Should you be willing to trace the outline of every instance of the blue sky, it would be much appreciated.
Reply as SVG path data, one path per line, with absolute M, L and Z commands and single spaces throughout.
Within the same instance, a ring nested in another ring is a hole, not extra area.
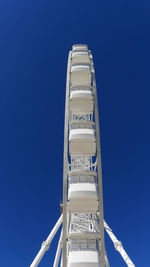
M 1 0 L 0 7 L 0 215 L 0 249 L 1 253 L 0 262 L 1 267 L 28 267 L 60 215 L 59 206 L 62 196 L 63 144 L 63 137 L 66 71 L 68 53 L 73 43 L 87 43 L 93 54 L 96 73 L 99 109 L 101 130 L 101 141 L 103 172 L 104 210 L 105 219 L 123 244 L 129 255 L 137 267 L 149 267 L 149 243 L 150 237 L 149 224 L 150 216 L 149 207 L 150 169 L 149 165 L 150 145 L 150 106 L 150 80 L 149 76 L 150 56 L 150 18 L 149 14 L 150 6 L 150 1 L 128 0 L 74 1 L 22 0 Z M 108 238 L 106 233 L 106 246 L 111 267 L 126 266 Z M 57 237 L 43 259 L 40 266 L 52 266 L 57 242 Z

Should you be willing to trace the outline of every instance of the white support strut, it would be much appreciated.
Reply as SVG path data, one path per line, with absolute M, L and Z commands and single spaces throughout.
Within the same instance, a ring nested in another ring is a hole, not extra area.
M 62 231 L 61 229 L 60 239 L 59 237 L 58 245 L 56 253 L 54 262 L 53 267 L 57 267 L 59 263 L 60 256 L 62 248 Z
M 59 228 L 61 224 L 63 219 L 63 215 L 61 215 L 59 219 L 55 225 L 51 232 L 47 238 L 46 241 L 43 242 L 40 250 L 30 266 L 31 267 L 37 267 L 38 265 L 45 253 L 49 248 L 50 244 Z
M 107 254 L 106 249 L 105 250 L 105 263 L 106 267 L 110 267 L 110 266 Z
M 111 229 L 105 221 L 104 222 L 104 227 L 107 233 L 111 239 L 113 243 L 115 248 L 120 254 L 124 260 L 128 267 L 135 267 L 135 266 L 129 257 L 124 249 L 122 244 L 116 237 L 113 233 Z

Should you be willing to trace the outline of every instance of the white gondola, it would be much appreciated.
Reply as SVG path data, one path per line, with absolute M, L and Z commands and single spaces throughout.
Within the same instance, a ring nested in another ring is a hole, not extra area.
M 100 267 L 99 255 L 97 251 L 73 251 L 69 252 L 68 262 L 68 266 L 66 267 Z
M 98 200 L 96 186 L 95 184 L 83 183 L 78 183 L 76 184 L 70 184 L 69 188 L 68 199 L 69 200 L 68 205 L 69 211 L 73 213 L 78 212 L 97 212 L 98 210 Z
M 73 52 L 76 51 L 88 51 L 88 46 L 85 44 L 75 44 L 77 45 L 73 45 L 72 48 Z
M 80 89 L 76 88 L 72 90 L 71 89 L 70 95 L 70 99 L 69 103 L 70 111 L 73 112 L 77 112 L 92 113 L 93 111 L 93 96 L 92 92 L 90 88 Z
M 96 151 L 96 141 L 95 137 L 94 130 L 92 127 L 91 129 L 85 128 L 79 128 L 75 129 L 70 129 L 69 138 L 69 153 L 72 154 L 76 154 L 91 155 L 89 156 L 95 155 Z
M 81 86 L 85 86 L 90 87 L 91 85 L 91 73 L 90 66 L 88 65 L 73 65 L 71 68 L 71 86 L 74 87 Z
M 90 57 L 88 52 L 84 51 L 73 51 L 72 54 L 72 64 L 90 64 Z
M 80 212 L 97 212 L 98 210 L 98 199 L 97 186 L 95 182 L 95 179 L 93 175 L 90 175 L 90 171 L 88 175 L 81 175 L 71 176 L 69 179 L 68 198 L 68 207 L 71 213 Z

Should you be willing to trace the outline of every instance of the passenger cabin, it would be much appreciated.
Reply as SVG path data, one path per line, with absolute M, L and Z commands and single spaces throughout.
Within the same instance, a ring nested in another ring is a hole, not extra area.
M 100 267 L 100 259 L 98 251 L 96 247 L 96 240 L 73 240 L 69 242 L 69 251 L 68 262 L 68 266 L 66 267 Z
M 85 124 L 81 122 L 70 126 L 69 137 L 69 151 L 70 155 L 75 154 L 94 156 L 96 153 L 96 142 L 94 130 L 93 126 L 91 125 L 85 127 Z
M 88 50 L 88 45 L 84 44 L 76 44 L 72 46 L 72 51 L 74 52 L 79 51 L 83 51 L 87 52 Z
M 90 87 L 91 85 L 91 74 L 90 65 L 78 64 L 76 65 L 72 65 L 71 68 L 71 87 L 85 86 Z
M 90 64 L 90 56 L 88 52 L 86 51 L 73 51 L 72 54 L 72 65 L 75 64 Z
M 92 91 L 90 87 L 89 88 L 85 87 L 79 87 L 77 88 L 71 88 L 70 92 L 70 96 L 69 101 L 70 112 L 76 112 L 83 113 L 81 112 L 88 113 L 92 113 L 93 111 L 93 95 Z
M 87 172 L 80 174 L 79 172 L 75 173 L 69 177 L 68 196 L 68 207 L 70 212 L 72 213 L 81 212 L 79 213 L 90 212 L 94 212 L 94 213 L 98 211 L 98 198 L 97 185 L 96 172 L 92 171 L 93 172 L 88 171 Z
M 68 266 L 66 267 L 99 267 L 101 266 L 100 263 L 98 251 L 72 251 L 74 252 L 69 252 L 68 261 Z

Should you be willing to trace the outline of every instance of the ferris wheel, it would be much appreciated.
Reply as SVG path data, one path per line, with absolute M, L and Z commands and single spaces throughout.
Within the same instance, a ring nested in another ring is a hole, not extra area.
M 110 267 L 105 247 L 104 234 L 104 228 L 113 242 L 115 247 L 119 252 L 128 266 L 131 267 L 135 266 L 130 259 L 124 249 L 121 242 L 115 236 L 112 231 L 104 220 L 103 209 L 102 171 L 101 162 L 100 137 L 99 120 L 95 74 L 92 54 L 87 45 L 83 44 L 73 45 L 72 49 L 69 53 L 67 72 L 66 90 L 65 113 L 64 136 L 64 155 L 63 178 L 63 202 L 61 206 L 61 210 L 62 214 L 47 239 L 42 243 L 42 247 L 32 263 L 29 267 L 36 267 L 38 265 L 56 233 L 62 223 L 62 228 L 56 253 L 53 267 L 61 266 L 62 267 Z

